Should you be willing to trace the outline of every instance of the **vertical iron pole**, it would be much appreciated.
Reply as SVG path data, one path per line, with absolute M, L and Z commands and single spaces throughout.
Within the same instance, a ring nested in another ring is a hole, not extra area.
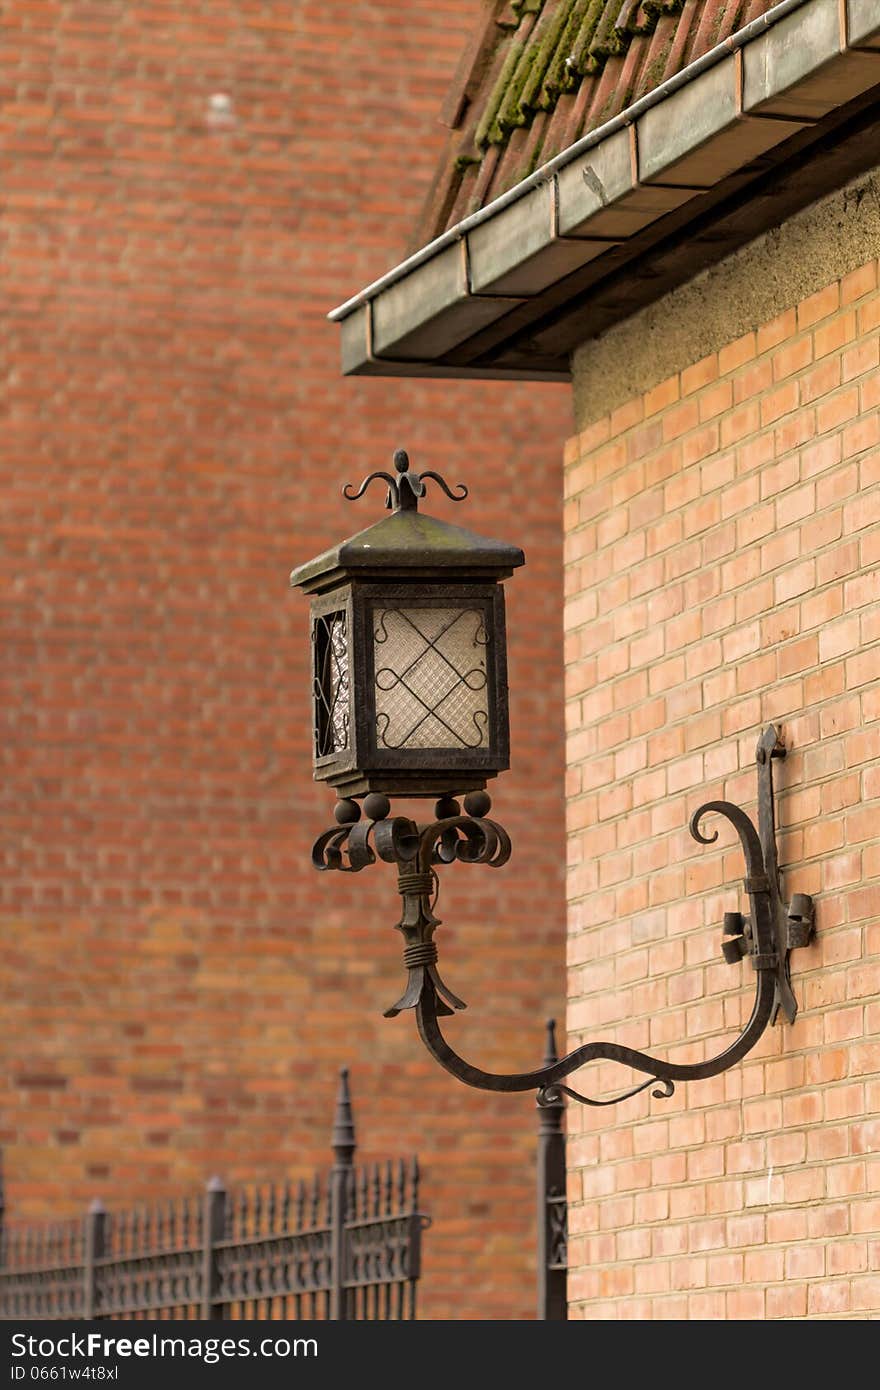
M 565 1202 L 566 1182 L 565 1138 L 563 1128 L 564 1102 L 561 1098 L 557 1103 L 538 1107 L 539 1123 L 537 1165 L 537 1320 L 567 1320 L 567 1272 L 558 1259 L 558 1241 L 554 1240 L 553 1216 Z M 546 1026 L 546 1052 L 542 1066 L 549 1066 L 557 1061 L 555 1020 L 549 1019 Z
M 203 1209 L 203 1231 L 201 1320 L 222 1320 L 224 1304 L 220 1299 L 219 1277 L 216 1247 L 225 1238 L 226 1216 L 226 1192 L 220 1179 L 214 1176 L 206 1185 Z
M 346 1281 L 348 1270 L 348 1243 L 346 1227 L 354 1156 L 356 1146 L 353 1115 L 348 1082 L 348 1069 L 343 1067 L 340 1071 L 331 1142 L 334 1160 L 330 1175 L 330 1201 L 331 1279 L 330 1320 L 349 1320 L 350 1310 Z
M 106 1211 L 100 1200 L 95 1199 L 90 1206 L 85 1219 L 84 1247 L 83 1296 L 83 1319 L 89 1321 L 95 1318 L 97 1299 L 97 1273 L 96 1262 L 104 1257 L 106 1237 Z

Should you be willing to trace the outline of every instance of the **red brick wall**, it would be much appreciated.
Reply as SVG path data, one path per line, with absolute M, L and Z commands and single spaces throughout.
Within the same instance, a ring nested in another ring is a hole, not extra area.
M 588 426 L 568 444 L 566 480 L 570 1042 L 602 1035 L 685 1062 L 716 1055 L 746 1018 L 754 989 L 745 966 L 727 967 L 720 955 L 722 913 L 740 906 L 742 861 L 728 826 L 721 829 L 718 848 L 697 846 L 686 833 L 690 814 L 702 801 L 724 796 L 755 811 L 755 744 L 764 723 L 779 722 L 790 751 L 780 770 L 780 847 L 786 890 L 815 895 L 818 939 L 791 959 L 801 1011 L 794 1026 L 772 1027 L 743 1063 L 713 1080 L 682 1085 L 668 1102 L 643 1095 L 613 1111 L 572 1110 L 569 1178 L 573 1316 L 588 1318 L 866 1318 L 880 1311 L 880 387 L 880 303 L 876 262 L 870 262 Z M 607 1064 L 591 1078 L 594 1090 L 623 1090 L 633 1073 Z
M 303 1174 L 326 1161 L 337 1068 L 350 1062 L 361 1159 L 419 1151 L 433 1228 L 425 1239 L 424 1317 L 532 1317 L 534 1306 L 534 1099 L 470 1093 L 426 1059 L 410 1018 L 382 1019 L 403 981 L 393 872 L 378 865 L 355 882 L 310 871 L 309 844 L 330 821 L 333 796 L 310 782 L 307 603 L 286 588 L 289 568 L 378 516 L 375 497 L 349 508 L 338 493 L 401 447 L 472 491 L 455 520 L 524 545 L 529 566 L 509 584 L 514 770 L 497 784 L 496 812 L 515 834 L 515 857 L 502 877 L 462 866 L 445 874 L 439 940 L 443 973 L 472 1009 L 448 1030 L 464 1051 L 495 1067 L 534 1065 L 543 1050 L 543 1021 L 563 996 L 561 553 L 557 452 L 569 418 L 565 389 L 341 379 L 328 310 L 399 260 L 444 141 L 435 116 L 477 10 L 476 0 L 211 4 L 22 3 L 0 15 L 3 426 L 0 444 L 2 1049 L 0 1131 L 9 1218 L 74 1213 L 96 1195 L 111 1205 L 192 1188 L 217 1171 L 230 1182 Z

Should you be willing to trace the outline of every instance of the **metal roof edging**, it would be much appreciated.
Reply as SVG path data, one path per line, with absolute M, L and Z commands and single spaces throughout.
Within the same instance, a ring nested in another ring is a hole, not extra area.
M 603 124 L 588 133 L 492 202 L 468 216 L 327 314 L 328 321 L 340 322 L 436 255 L 462 239 L 466 234 L 547 181 L 559 169 L 618 131 L 631 125 L 646 111 L 693 80 L 797 9 L 811 0 L 781 0 L 772 9 L 729 37 Z

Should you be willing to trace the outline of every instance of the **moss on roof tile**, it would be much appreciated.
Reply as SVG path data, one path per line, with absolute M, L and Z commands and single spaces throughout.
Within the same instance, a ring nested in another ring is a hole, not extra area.
M 712 23 L 706 23 L 706 6 L 686 0 L 494 0 L 494 15 L 474 60 L 468 103 L 460 103 L 459 136 L 451 146 L 418 229 L 422 244 L 442 232 L 446 225 L 491 200 L 522 177 L 523 147 L 519 138 L 507 153 L 513 132 L 531 128 L 527 162 L 532 168 L 540 165 L 699 55 L 713 46 L 722 30 L 729 34 L 748 17 L 768 11 L 777 0 L 712 0 Z M 480 165 L 492 146 L 494 166 L 474 177 L 474 165 Z

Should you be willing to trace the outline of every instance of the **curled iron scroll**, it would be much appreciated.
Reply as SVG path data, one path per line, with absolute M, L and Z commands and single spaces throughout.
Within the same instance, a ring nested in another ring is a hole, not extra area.
M 396 450 L 392 458 L 397 476 L 383 470 L 371 472 L 361 483 L 355 491 L 348 482 L 342 489 L 345 500 L 355 501 L 362 497 L 371 483 L 378 480 L 387 484 L 386 507 L 395 510 L 410 510 L 417 509 L 419 499 L 426 495 L 425 479 L 430 479 L 438 485 L 449 499 L 455 502 L 463 501 L 468 495 L 468 487 L 460 483 L 455 485 L 455 490 L 451 489 L 442 476 L 434 470 L 426 470 L 420 474 L 410 468 L 408 455 L 405 450 Z

